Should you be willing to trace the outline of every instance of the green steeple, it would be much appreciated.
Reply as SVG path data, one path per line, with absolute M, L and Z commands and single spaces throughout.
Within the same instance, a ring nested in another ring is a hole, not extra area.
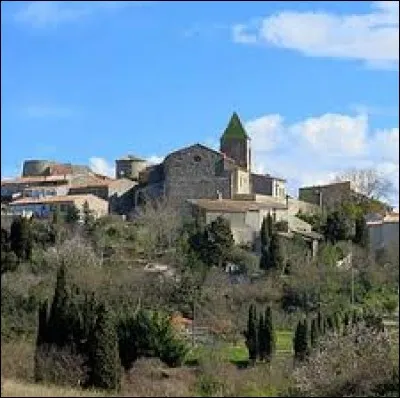
M 247 139 L 249 138 L 241 122 L 239 117 L 236 112 L 234 112 L 230 120 L 228 125 L 223 134 L 221 138 L 224 139 L 228 139 L 232 138 L 237 139 Z

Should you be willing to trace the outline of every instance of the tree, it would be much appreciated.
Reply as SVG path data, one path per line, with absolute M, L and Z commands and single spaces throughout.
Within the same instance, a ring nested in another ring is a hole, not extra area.
M 277 231 L 274 227 L 272 218 L 269 212 L 267 216 L 263 220 L 263 221 L 260 233 L 261 243 L 261 249 L 260 268 L 265 270 L 278 269 L 283 269 L 283 259 L 281 245 Z
M 265 328 L 266 325 L 264 321 L 264 316 L 261 314 L 259 318 L 258 333 L 258 355 L 260 360 L 263 361 L 266 359 L 267 354 L 267 341 L 268 337 L 266 327 Z
M 264 324 L 265 322 L 264 330 L 266 342 L 266 358 L 268 362 L 270 362 L 275 351 L 276 345 L 274 327 L 273 328 L 272 312 L 271 307 L 267 307 L 266 312 L 265 310 Z
M 307 319 L 299 321 L 296 329 L 293 343 L 295 359 L 301 361 L 305 359 L 307 355 L 309 350 L 308 339 L 308 324 Z
M 355 235 L 353 239 L 353 242 L 358 245 L 364 248 L 367 248 L 369 243 L 369 237 L 367 225 L 365 219 L 363 215 L 360 215 L 356 218 L 355 223 Z
M 349 224 L 349 220 L 346 216 L 343 211 L 339 210 L 335 210 L 327 216 L 326 222 L 323 228 L 323 233 L 325 237 L 325 240 L 335 245 L 338 241 L 348 240 L 350 236 L 351 232 L 351 225 Z
M 317 317 L 318 335 L 321 336 L 325 334 L 325 324 L 324 319 L 321 312 L 319 310 Z
M 52 213 L 52 224 L 55 225 L 59 224 L 60 220 L 60 210 L 58 206 L 55 206 L 55 208 L 53 212 Z
M 1 274 L 6 272 L 11 271 L 11 272 L 16 270 L 18 266 L 18 259 L 16 255 L 11 248 L 10 236 L 6 230 L 2 228 L 1 231 Z
M 350 181 L 355 191 L 363 195 L 368 198 L 377 200 L 382 199 L 389 199 L 394 192 L 394 187 L 390 180 L 382 173 L 372 168 L 358 169 L 349 169 L 336 176 L 335 181 Z
M 257 326 L 257 319 L 256 308 L 254 304 L 251 304 L 249 308 L 248 321 L 247 325 L 247 329 L 244 333 L 246 340 L 246 345 L 249 353 L 249 357 L 250 361 L 254 364 L 257 358 L 258 345 Z
M 37 333 L 35 355 L 35 359 L 34 374 L 36 382 L 41 382 L 44 377 L 43 370 L 40 363 L 39 358 L 42 352 L 44 346 L 47 342 L 48 337 L 47 333 L 48 323 L 48 301 L 46 300 L 40 304 L 38 314 L 38 328 Z
M 91 349 L 91 384 L 95 387 L 107 390 L 117 390 L 120 386 L 120 379 L 121 375 L 117 334 L 115 324 L 110 312 L 104 304 L 100 304 L 97 313 L 97 319 L 95 329 L 91 337 L 90 345 Z
M 280 241 L 278 234 L 274 232 L 271 238 L 271 241 L 269 251 L 270 262 L 271 268 L 277 270 L 281 270 L 283 267 L 283 259 Z
M 318 320 L 315 318 L 313 318 L 311 323 L 311 327 L 310 338 L 311 347 L 314 348 L 317 346 L 319 336 L 318 323 L 317 325 Z
M 57 278 L 54 296 L 51 306 L 48 322 L 48 343 L 57 345 L 58 347 L 62 348 L 68 343 L 69 319 L 69 305 L 67 287 L 65 265 L 61 265 L 57 273 Z
M 206 226 L 205 231 L 204 242 L 206 250 L 206 255 L 207 259 L 206 264 L 222 266 L 229 257 L 232 249 L 234 245 L 234 241 L 229 223 L 225 218 L 220 216 Z
M 11 248 L 19 259 L 28 260 L 31 258 L 32 250 L 32 239 L 29 221 L 23 217 L 18 217 L 12 222 L 10 232 L 10 240 Z
M 70 205 L 67 207 L 67 211 L 65 215 L 65 222 L 72 224 L 73 224 L 79 221 L 80 219 L 80 213 L 78 208 L 73 204 L 74 205 Z

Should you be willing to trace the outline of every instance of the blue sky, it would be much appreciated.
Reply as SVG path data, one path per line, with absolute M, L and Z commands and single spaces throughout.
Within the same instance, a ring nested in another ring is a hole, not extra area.
M 114 159 L 129 153 L 157 160 L 171 151 L 196 142 L 217 147 L 219 138 L 233 111 L 237 111 L 252 136 L 254 169 L 286 177 L 292 192 L 301 184 L 328 182 L 335 173 L 350 167 L 373 167 L 385 173 L 398 188 L 399 64 L 399 2 L 84 2 L 1 2 L 1 84 L 2 178 L 18 174 L 23 160 L 27 158 L 52 159 L 90 165 L 99 172 L 112 173 Z

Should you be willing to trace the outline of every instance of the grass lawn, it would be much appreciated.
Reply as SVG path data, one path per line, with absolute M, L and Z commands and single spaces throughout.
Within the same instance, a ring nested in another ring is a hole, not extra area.
M 235 345 L 227 343 L 223 344 L 217 348 L 219 354 L 228 362 L 239 364 L 248 362 L 248 352 L 244 340 Z M 293 335 L 292 331 L 276 331 L 276 355 L 279 357 L 291 355 L 292 351 L 292 341 Z M 189 363 L 194 363 L 203 355 L 207 355 L 211 351 L 216 352 L 212 347 L 208 348 L 200 346 L 190 352 L 186 362 Z

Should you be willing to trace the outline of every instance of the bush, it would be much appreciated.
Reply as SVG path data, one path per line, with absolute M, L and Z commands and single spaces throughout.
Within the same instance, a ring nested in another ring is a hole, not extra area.
M 70 386 L 78 386 L 85 385 L 88 379 L 88 367 L 85 365 L 86 361 L 84 357 L 74 354 L 68 349 L 60 349 L 54 346 L 43 345 L 36 351 L 35 360 L 35 380 L 43 383 Z

